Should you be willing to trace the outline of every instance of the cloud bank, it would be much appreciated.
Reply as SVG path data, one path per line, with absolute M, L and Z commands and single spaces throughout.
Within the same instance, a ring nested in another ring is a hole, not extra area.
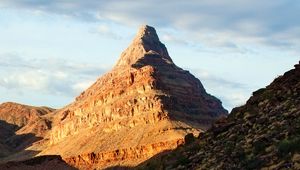
M 38 59 L 15 55 L 9 54 L 0 54 L 0 67 L 4 68 L 6 69 L 1 69 L 0 76 L 0 87 L 22 94 L 28 91 L 54 95 L 74 97 L 87 88 L 94 82 L 97 77 L 105 72 L 107 68 L 99 66 L 87 64 L 78 63 L 74 63 L 69 61 L 65 61 L 60 59 Z
M 175 0 L 167 0 L 163 1 L 155 0 L 145 0 L 135 1 L 127 0 L 117 1 L 91 0 L 87 1 L 77 0 L 0 0 L 0 9 L 6 22 L 12 23 L 17 21 L 10 21 L 9 13 L 26 13 L 25 20 L 33 16 L 45 16 L 32 21 L 36 22 L 44 22 L 44 26 L 48 29 L 47 20 L 59 17 L 59 24 L 65 24 L 63 31 L 57 31 L 57 38 L 68 31 L 71 26 L 79 29 L 71 33 L 67 37 L 77 37 L 81 41 L 73 54 L 73 47 L 67 45 L 74 43 L 72 38 L 67 41 L 58 38 L 54 43 L 49 43 L 52 47 L 60 42 L 61 50 L 55 54 L 73 56 L 82 49 L 82 54 L 98 56 L 94 51 L 89 53 L 88 47 L 98 48 L 97 44 L 99 39 L 93 39 L 98 34 L 104 37 L 103 42 L 107 44 L 108 38 L 125 43 L 131 33 L 141 24 L 148 24 L 156 27 L 162 41 L 174 49 L 182 48 L 175 51 L 177 56 L 173 57 L 189 68 L 195 68 L 202 64 L 206 64 L 206 70 L 191 70 L 201 80 L 208 92 L 219 97 L 227 108 L 233 107 L 242 104 L 256 87 L 244 86 L 254 80 L 260 85 L 265 85 L 265 79 L 270 78 L 274 72 L 281 73 L 281 69 L 273 69 L 274 65 L 284 68 L 300 55 L 300 24 L 298 17 L 300 13 L 300 2 L 292 0 L 279 0 L 275 1 L 263 0 L 226 0 L 222 1 L 212 0 L 191 0 L 187 1 Z M 18 35 L 22 35 L 22 22 L 20 27 L 11 32 L 12 40 L 8 37 L 2 44 L 6 44 L 10 40 L 13 48 L 11 54 L 0 54 L 0 91 L 16 91 L 20 94 L 31 91 L 57 95 L 74 97 L 96 80 L 99 75 L 103 74 L 110 67 L 102 67 L 92 63 L 99 58 L 90 59 L 92 64 L 73 63 L 71 57 L 64 57 L 64 59 L 37 59 L 38 56 L 31 55 L 30 50 L 40 47 L 34 47 L 38 41 L 32 44 L 28 43 L 29 49 L 31 58 L 22 53 L 24 44 L 12 42 L 19 41 Z M 235 77 L 231 79 L 219 71 L 212 74 L 214 70 L 226 70 Z M 207 62 L 218 62 L 221 61 L 228 66 L 219 68 Z M 39 40 L 44 34 L 43 30 L 41 34 L 35 35 Z M 233 73 L 232 69 L 239 69 L 242 73 Z M 73 20 L 83 28 L 78 28 L 77 24 L 72 25 Z M 259 63 L 248 63 L 249 60 L 261 62 Z M 109 53 L 104 50 L 103 53 L 109 57 Z M 210 57 L 220 57 L 211 61 Z M 88 34 L 81 30 L 90 30 Z M 93 38 L 84 39 L 86 35 Z M 110 48 L 108 45 L 101 48 Z M 270 61 L 276 57 L 276 61 Z M 58 25 L 53 24 L 54 28 Z M 241 81 L 246 79 L 250 81 Z
M 263 0 L 244 0 L 246 1 L 230 0 L 221 1 L 213 0 L 192 0 L 188 1 L 174 0 L 170 1 L 148 0 L 133 1 L 127 0 L 118 1 L 114 0 L 109 1 L 99 0 L 82 1 L 78 0 L 71 1 L 65 0 L 28 0 L 24 1 L 20 0 L 4 0 L 0 2 L 0 7 L 27 10 L 37 13 L 47 13 L 79 19 L 88 22 L 112 22 L 124 25 L 135 26 L 146 23 L 162 28 L 168 28 L 180 30 L 184 30 L 189 39 L 196 42 L 199 46 L 232 48 L 242 48 L 245 44 L 262 45 L 278 48 L 288 49 L 299 54 L 300 40 L 300 23 L 298 17 L 300 14 L 300 2 L 292 0 L 279 0 L 275 1 Z M 106 27 L 99 25 L 99 31 L 117 38 L 118 36 L 110 32 Z M 166 34 L 166 39 L 173 40 L 180 43 L 179 38 L 175 39 Z M 187 37 L 182 37 L 183 44 Z

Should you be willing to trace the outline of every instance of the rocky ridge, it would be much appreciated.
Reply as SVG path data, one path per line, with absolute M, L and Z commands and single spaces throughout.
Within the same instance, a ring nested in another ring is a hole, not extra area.
M 253 93 L 253 95 L 244 106 L 233 109 L 227 118 L 221 119 L 213 125 L 213 127 L 202 135 L 194 142 L 179 148 L 174 151 L 162 156 L 153 157 L 152 159 L 140 165 L 140 169 L 221 169 L 263 169 L 267 170 L 290 169 L 300 169 L 300 62 L 293 69 L 278 77 L 268 86 Z
M 47 107 L 36 107 L 19 104 L 10 102 L 0 104 L 0 151 L 1 149 L 0 157 L 4 157 L 16 152 L 20 151 L 29 146 L 34 142 L 39 140 L 43 138 L 51 128 L 51 121 L 44 116 L 55 110 Z

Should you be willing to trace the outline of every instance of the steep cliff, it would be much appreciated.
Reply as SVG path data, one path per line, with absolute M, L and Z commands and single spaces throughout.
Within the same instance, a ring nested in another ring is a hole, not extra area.
M 287 169 L 300 169 L 300 63 L 293 69 L 278 77 L 268 86 L 253 93 L 253 95 L 244 106 L 233 109 L 228 117 L 220 120 L 197 140 L 191 144 L 178 148 L 177 150 L 163 156 L 154 157 L 150 160 L 140 165 L 141 169 L 230 169 L 266 169 L 270 170 Z

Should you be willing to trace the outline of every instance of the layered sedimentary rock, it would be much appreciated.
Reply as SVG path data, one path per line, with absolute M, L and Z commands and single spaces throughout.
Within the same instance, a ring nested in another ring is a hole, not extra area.
M 101 77 L 89 88 L 80 94 L 74 102 L 58 110 L 42 107 L 34 107 L 10 103 L 5 103 L 0 106 L 0 119 L 3 119 L 3 127 L 13 129 L 5 132 L 5 136 L 16 136 L 9 147 L 17 141 L 22 143 L 22 147 L 14 146 L 13 148 L 19 148 L 18 153 L 14 149 L 11 153 L 6 141 L 0 140 L 0 150 L 8 156 L 0 161 L 17 160 L 33 157 L 37 155 L 61 155 L 66 162 L 81 169 L 93 169 L 117 166 L 134 166 L 160 152 L 174 149 L 185 142 L 184 137 L 188 134 L 197 135 L 201 132 L 207 130 L 216 119 L 227 115 L 227 111 L 222 106 L 220 101 L 206 92 L 200 81 L 191 74 L 175 65 L 168 53 L 166 47 L 160 42 L 155 29 L 149 26 L 142 26 L 131 44 L 123 53 L 113 69 Z M 29 135 L 28 139 L 24 140 L 24 136 Z M 0 121 L 0 131 L 2 126 Z
M 222 106 L 220 101 L 206 92 L 200 81 L 191 74 L 175 65 L 169 55 L 165 46 L 160 42 L 155 30 L 149 26 L 142 26 L 132 43 L 121 55 L 120 59 L 112 70 L 98 79 L 92 86 L 78 96 L 74 102 L 60 110 L 54 112 L 53 124 L 55 124 L 50 134 L 49 146 L 39 154 L 59 154 L 68 162 L 82 168 L 89 167 L 94 163 L 93 167 L 105 167 L 119 164 L 126 165 L 134 165 L 156 154 L 165 150 L 173 149 L 182 143 L 184 136 L 189 133 L 197 134 L 202 131 L 208 129 L 213 121 L 222 116 L 226 116 L 227 112 Z
M 65 161 L 69 164 L 75 167 L 86 169 L 96 169 L 100 167 L 104 168 L 109 166 L 112 167 L 122 165 L 128 165 L 126 166 L 136 165 L 147 159 L 155 154 L 164 150 L 169 150 L 174 149 L 183 144 L 185 140 L 178 140 L 176 139 L 172 141 L 161 142 L 144 145 L 139 145 L 139 146 L 120 149 L 109 151 L 96 153 L 92 152 L 91 153 L 83 154 L 71 157 L 65 158 Z
M 141 169 L 221 169 L 266 169 L 270 170 L 287 169 L 300 169 L 300 62 L 293 69 L 275 79 L 270 85 L 255 92 L 245 105 L 234 109 L 232 111 L 226 119 L 222 119 L 216 122 L 211 129 L 205 133 L 194 143 L 181 147 L 165 156 L 154 158 L 140 165 Z

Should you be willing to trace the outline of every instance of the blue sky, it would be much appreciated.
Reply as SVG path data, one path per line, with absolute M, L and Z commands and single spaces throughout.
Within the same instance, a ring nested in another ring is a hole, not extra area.
M 300 59 L 300 2 L 293 0 L 247 0 L 243 1 L 233 0 L 194 0 L 186 1 L 174 0 L 170 1 L 146 0 L 135 1 L 129 0 L 116 1 L 92 0 L 87 1 L 49 0 L 0 0 L 0 102 L 13 101 L 33 105 L 46 105 L 58 108 L 70 103 L 76 96 L 115 64 L 121 53 L 130 43 L 140 25 L 147 24 L 155 27 L 161 40 L 167 47 L 172 58 L 177 65 L 188 70 L 201 80 L 208 92 L 220 98 L 227 109 L 241 105 L 250 97 L 252 92 L 267 85 L 277 76 L 292 68 Z

